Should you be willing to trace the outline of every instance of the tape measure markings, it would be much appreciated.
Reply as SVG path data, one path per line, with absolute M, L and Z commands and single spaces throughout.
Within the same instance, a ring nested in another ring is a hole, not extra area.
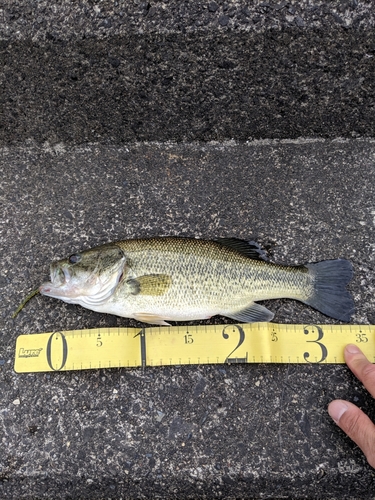
M 19 373 L 26 372 L 57 371 L 108 368 L 159 366 L 164 365 L 242 363 L 289 363 L 312 364 L 344 363 L 343 351 L 346 344 L 357 343 L 371 360 L 375 363 L 375 325 L 308 325 L 261 323 L 249 324 L 204 325 L 138 328 L 102 328 L 83 330 L 63 331 L 26 335 L 20 335 L 17 340 L 14 370 Z

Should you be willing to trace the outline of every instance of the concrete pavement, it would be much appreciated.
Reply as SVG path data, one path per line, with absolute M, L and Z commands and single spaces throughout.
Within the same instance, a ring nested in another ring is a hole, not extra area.
M 337 397 L 350 399 L 375 419 L 374 402 L 345 366 L 281 365 L 193 366 L 16 375 L 12 368 L 17 334 L 66 329 L 137 324 L 129 320 L 96 313 L 44 297 L 34 298 L 14 321 L 10 315 L 26 293 L 47 278 L 49 262 L 81 249 L 120 238 L 169 234 L 201 237 L 232 236 L 255 239 L 268 250 L 273 261 L 294 264 L 344 256 L 352 261 L 356 272 L 350 287 L 357 305 L 353 323 L 374 323 L 374 226 L 375 144 L 373 140 L 317 140 L 175 144 L 143 143 L 109 147 L 101 144 L 11 147 L 2 149 L 1 164 L 1 314 L 0 374 L 2 391 L 0 414 L 2 449 L 0 461 L 0 494 L 2 498 L 297 498 L 372 498 L 375 475 L 358 449 L 335 425 L 325 411 L 330 400 Z M 302 304 L 289 300 L 267 301 L 266 305 L 276 313 L 275 321 L 285 323 L 335 323 L 330 319 Z

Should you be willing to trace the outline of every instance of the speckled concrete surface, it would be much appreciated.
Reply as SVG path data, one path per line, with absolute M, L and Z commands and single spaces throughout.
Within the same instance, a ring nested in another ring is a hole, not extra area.
M 77 37 L 91 37 L 106 38 L 125 34 L 129 31 L 143 33 L 147 31 L 162 32 L 193 32 L 217 29 L 225 31 L 233 29 L 262 32 L 272 29 L 291 27 L 320 29 L 336 25 L 347 29 L 354 28 L 369 29 L 375 25 L 375 13 L 371 0 L 332 0 L 328 2 L 321 0 L 295 0 L 275 2 L 256 0 L 249 2 L 213 0 L 205 3 L 194 1 L 148 1 L 136 0 L 132 2 L 105 0 L 78 3 L 65 0 L 60 2 L 43 0 L 3 0 L 2 7 L 3 23 L 1 29 L 4 38 L 41 40 L 50 39 L 68 40 Z
M 0 7 L 0 80 L 2 88 L 2 114 L 0 122 L 0 144 L 23 144 L 27 139 L 54 144 L 61 142 L 78 145 L 89 142 L 118 143 L 137 141 L 249 140 L 254 139 L 312 137 L 374 137 L 375 88 L 374 71 L 375 35 L 374 26 L 375 10 L 373 1 L 350 0 L 270 2 L 208 1 L 204 3 L 197 1 L 95 1 L 5 0 Z
M 41 296 L 32 300 L 14 321 L 10 315 L 26 292 L 47 278 L 49 262 L 77 250 L 119 238 L 170 234 L 201 237 L 230 236 L 255 239 L 265 246 L 274 261 L 292 264 L 342 256 L 354 262 L 355 276 L 350 286 L 356 302 L 355 323 L 374 323 L 374 226 L 375 144 L 374 140 L 258 141 L 247 144 L 130 144 L 123 147 L 94 144 L 77 147 L 30 144 L 1 150 L 0 221 L 0 276 L 1 310 L 0 376 L 2 391 L 0 402 L 0 498 L 241 498 L 373 498 L 375 475 L 360 452 L 331 421 L 326 412 L 327 403 L 335 397 L 349 398 L 375 419 L 374 402 L 344 366 L 261 365 L 168 367 L 18 375 L 12 369 L 17 334 L 99 326 L 136 325 L 126 319 L 103 315 Z M 276 313 L 276 322 L 333 322 L 307 306 L 286 299 L 265 304 Z

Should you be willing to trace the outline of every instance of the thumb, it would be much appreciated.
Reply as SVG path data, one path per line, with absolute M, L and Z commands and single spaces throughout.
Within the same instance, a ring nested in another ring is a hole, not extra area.
M 341 400 L 335 400 L 330 403 L 328 407 L 328 413 L 339 427 L 359 446 L 365 455 L 370 465 L 375 468 L 375 426 L 367 415 L 366 415 L 356 406 L 349 402 Z

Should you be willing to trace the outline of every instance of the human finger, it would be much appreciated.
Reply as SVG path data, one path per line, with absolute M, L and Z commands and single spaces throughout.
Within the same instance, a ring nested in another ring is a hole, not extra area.
M 347 401 L 339 400 L 335 400 L 330 403 L 328 407 L 328 412 L 331 417 L 340 428 L 359 446 L 365 455 L 369 464 L 375 468 L 375 426 L 368 416 L 363 413 L 357 406 Z
M 350 344 L 345 347 L 344 354 L 345 360 L 348 366 L 353 373 L 363 384 L 373 397 L 375 397 L 375 365 L 370 362 L 363 353 L 355 344 Z

